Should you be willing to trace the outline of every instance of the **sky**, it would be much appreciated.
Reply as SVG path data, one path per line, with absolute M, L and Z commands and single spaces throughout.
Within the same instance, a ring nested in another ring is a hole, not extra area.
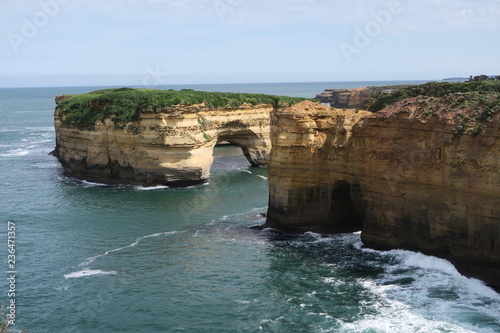
M 210 83 L 371 81 L 376 80 L 438 80 L 450 77 L 465 77 L 482 74 L 500 75 L 500 0 L 187 0 L 0 0 L 0 87 L 199 84 Z

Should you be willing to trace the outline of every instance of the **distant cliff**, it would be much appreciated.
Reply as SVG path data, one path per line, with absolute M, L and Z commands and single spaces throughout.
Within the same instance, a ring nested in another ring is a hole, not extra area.
M 213 148 L 219 141 L 227 141 L 242 148 L 244 154 L 253 166 L 266 166 L 270 149 L 269 126 L 271 111 L 297 102 L 304 99 L 263 95 L 197 92 L 192 90 L 176 91 L 165 91 L 123 88 L 103 90 L 83 95 L 57 97 L 55 116 L 56 146 L 55 153 L 67 174 L 80 179 L 104 183 L 152 185 L 163 184 L 185 185 L 207 181 L 213 159 Z
M 315 99 L 316 99 L 322 103 L 329 103 L 331 107 L 350 109 L 364 109 L 369 99 L 375 95 L 381 93 L 389 93 L 393 92 L 399 88 L 405 86 L 384 86 L 380 87 L 368 87 L 348 89 L 326 89 L 323 93 L 316 95 Z
M 269 162 L 270 197 L 267 226 L 290 231 L 340 232 L 362 230 L 362 239 L 365 246 L 381 249 L 401 248 L 415 250 L 449 259 L 463 272 L 482 279 L 500 289 L 500 85 L 492 86 L 491 91 L 480 91 L 481 86 L 460 86 L 427 85 L 425 89 L 398 93 L 399 97 L 386 96 L 375 104 L 383 105 L 383 109 L 375 113 L 361 111 L 332 109 L 305 101 L 288 109 L 273 111 L 271 133 L 273 147 Z M 402 98 L 412 94 L 418 97 Z

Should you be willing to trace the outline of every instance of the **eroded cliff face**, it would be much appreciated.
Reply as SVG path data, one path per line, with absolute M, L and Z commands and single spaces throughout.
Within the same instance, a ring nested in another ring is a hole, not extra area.
M 382 87 L 367 87 L 348 89 L 326 89 L 323 93 L 316 95 L 316 99 L 322 103 L 329 103 L 331 107 L 350 109 L 363 109 L 370 98 L 376 94 L 383 92 L 384 93 L 390 93 L 402 86 L 386 86 Z
M 271 122 L 272 144 L 273 148 L 269 163 L 270 197 L 268 215 L 268 225 L 278 229 L 296 232 L 314 231 L 319 232 L 344 232 L 360 230 L 362 220 L 350 201 L 350 180 L 348 175 L 333 177 L 329 157 L 333 150 L 347 149 L 351 142 L 352 126 L 371 113 L 365 112 L 345 111 L 334 109 L 310 102 L 302 102 L 292 107 L 272 113 Z
M 344 112 L 303 102 L 294 107 L 273 114 L 272 129 L 273 148 L 269 165 L 270 195 L 268 226 L 294 231 L 343 232 L 362 228 L 362 239 L 365 246 L 382 249 L 401 248 L 420 251 L 449 259 L 462 271 L 482 279 L 496 287 L 500 287 L 500 116 L 496 114 L 481 122 L 481 110 L 463 108 L 451 110 L 445 102 L 436 99 L 431 109 L 427 100 L 413 99 L 399 102 L 375 114 L 350 111 Z
M 116 126 L 110 118 L 97 122 L 94 128 L 84 129 L 65 124 L 64 120 L 67 115 L 57 108 L 55 113 L 56 153 L 65 170 L 69 175 L 82 179 L 105 183 L 152 185 L 164 184 L 185 185 L 201 182 L 208 179 L 213 159 L 213 149 L 218 141 L 227 141 L 240 147 L 251 164 L 257 166 L 266 166 L 270 149 L 269 126 L 269 116 L 274 106 L 268 105 L 255 106 L 243 105 L 238 108 L 210 110 L 203 105 L 177 105 L 161 112 L 144 111 L 139 114 L 139 119 L 122 128 Z M 60 102 L 64 97 L 58 97 L 55 102 Z

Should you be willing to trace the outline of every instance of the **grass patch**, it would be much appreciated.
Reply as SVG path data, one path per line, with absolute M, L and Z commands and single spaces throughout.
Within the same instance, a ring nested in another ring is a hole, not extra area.
M 110 117 L 117 127 L 123 128 L 127 123 L 138 120 L 141 112 L 168 112 L 173 106 L 205 104 L 206 110 L 227 109 L 237 108 L 244 104 L 254 105 L 267 104 L 277 107 L 290 106 L 306 99 L 283 96 L 278 96 L 261 94 L 231 93 L 195 91 L 190 89 L 184 89 L 179 91 L 171 90 L 140 89 L 126 88 L 119 88 L 117 89 L 107 89 L 94 91 L 86 94 L 73 96 L 60 102 L 58 108 L 65 116 L 64 123 L 81 128 L 93 128 L 97 120 L 101 121 Z

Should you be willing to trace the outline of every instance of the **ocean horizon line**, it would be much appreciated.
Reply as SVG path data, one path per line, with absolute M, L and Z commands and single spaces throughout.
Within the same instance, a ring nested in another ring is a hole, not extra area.
M 103 85 L 72 85 L 28 86 L 24 86 L 0 87 L 0 89 L 33 89 L 56 88 L 75 88 L 104 87 L 102 88 L 127 87 L 137 88 L 141 87 L 149 89 L 153 89 L 161 87 L 178 86 L 213 86 L 222 85 L 220 86 L 229 85 L 264 85 L 291 84 L 289 85 L 298 84 L 326 84 L 333 83 L 338 84 L 345 83 L 349 84 L 369 82 L 377 82 L 381 83 L 386 82 L 434 82 L 441 82 L 447 79 L 408 79 L 400 80 L 396 79 L 392 80 L 387 79 L 385 80 L 352 80 L 330 81 L 301 81 L 267 82 L 262 82 L 220 83 L 176 83 L 152 85 L 129 84 Z

